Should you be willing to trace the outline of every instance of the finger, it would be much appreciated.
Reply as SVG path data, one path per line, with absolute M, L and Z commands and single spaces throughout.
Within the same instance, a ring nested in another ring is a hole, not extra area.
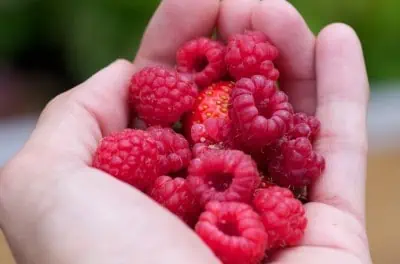
M 289 96 L 290 100 L 296 111 L 303 111 L 309 113 L 314 113 L 316 104 L 315 75 L 315 65 L 314 61 L 315 45 L 315 37 L 298 11 L 287 1 L 261 1 L 254 11 L 252 18 L 253 29 L 263 31 L 277 47 L 280 51 L 280 55 L 276 62 L 278 68 L 281 74 L 281 84 L 282 88 Z
M 54 147 L 57 151 L 70 154 L 74 153 L 73 157 L 85 157 L 86 160 L 90 160 L 90 152 L 94 151 L 100 138 L 111 133 L 111 132 L 121 130 L 127 126 L 128 119 L 128 94 L 130 79 L 136 68 L 130 62 L 123 60 L 118 60 L 93 76 L 88 80 L 75 88 L 65 93 L 58 96 L 49 103 L 39 118 L 38 124 L 32 135 L 31 145 L 41 148 L 45 146 Z
M 316 55 L 318 98 L 317 114 L 321 122 L 321 137 L 316 148 L 325 156 L 327 167 L 325 173 L 314 187 L 311 197 L 313 201 L 325 203 L 351 213 L 363 222 L 364 216 L 366 165 L 367 142 L 366 127 L 366 117 L 368 97 L 368 80 L 361 45 L 355 32 L 348 26 L 341 24 L 334 24 L 325 28 L 319 35 L 317 40 Z
M 224 0 L 221 4 L 219 17 L 218 24 L 218 32 L 221 38 L 225 40 L 232 34 L 244 32 L 247 28 L 247 30 L 251 29 L 251 16 L 253 11 L 253 7 L 259 3 L 259 0 Z
M 143 37 L 141 45 L 135 60 L 135 64 L 140 68 L 149 64 L 167 64 L 172 65 L 175 60 L 175 54 L 179 47 L 185 42 L 196 37 L 203 36 L 209 36 L 212 32 L 217 19 L 219 7 L 219 0 L 187 0 L 183 1 L 179 0 L 163 0 L 157 10 L 150 22 Z

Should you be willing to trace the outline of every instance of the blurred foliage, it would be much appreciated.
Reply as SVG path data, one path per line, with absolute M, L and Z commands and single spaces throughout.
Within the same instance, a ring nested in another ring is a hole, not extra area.
M 398 13 L 400 9 L 400 2 L 397 0 L 353 0 L 349 1 L 327 0 L 320 1 L 314 0 L 291 0 L 290 2 L 294 4 L 303 15 L 313 31 L 317 34 L 326 25 L 333 22 L 343 22 L 349 24 L 355 29 L 361 40 L 365 54 L 368 71 L 370 79 L 376 81 L 400 79 L 400 51 L 399 47 L 400 37 L 398 30 L 400 23 L 400 17 Z
M 82 80 L 117 57 L 132 59 L 140 42 L 140 38 L 159 1 L 153 0 L 72 0 L 65 1 L 56 0 L 0 0 L 0 58 L 4 61 L 12 63 L 28 51 L 39 47 L 44 50 L 49 49 L 53 51 L 52 56 L 58 56 L 62 62 L 63 69 L 76 80 Z M 345 22 L 355 28 L 362 41 L 366 57 L 369 75 L 372 80 L 381 80 L 398 79 L 400 75 L 400 56 L 398 27 L 400 23 L 400 17 L 397 13 L 400 8 L 400 2 L 396 0 L 353 0 L 349 1 L 327 0 L 322 1 L 314 0 L 292 0 L 291 2 L 298 8 L 316 34 L 326 25 L 332 22 Z M 35 57 L 38 63 L 42 59 Z

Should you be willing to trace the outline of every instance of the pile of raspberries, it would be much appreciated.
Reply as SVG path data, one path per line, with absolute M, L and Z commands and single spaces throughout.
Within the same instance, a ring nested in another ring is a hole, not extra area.
M 134 74 L 129 90 L 129 104 L 135 120 L 128 129 L 108 135 L 102 139 L 94 156 L 93 166 L 140 190 L 181 219 L 200 237 L 224 264 L 255 264 L 267 261 L 272 252 L 284 248 L 299 245 L 307 225 L 303 204 L 307 187 L 321 175 L 325 167 L 324 158 L 312 149 L 320 129 L 320 123 L 315 117 L 302 113 L 295 113 L 287 95 L 278 88 L 279 72 L 274 63 L 280 52 L 262 32 L 247 31 L 230 37 L 226 44 L 204 36 L 190 41 L 181 46 L 176 55 L 176 67 L 172 69 L 159 65 L 149 66 Z

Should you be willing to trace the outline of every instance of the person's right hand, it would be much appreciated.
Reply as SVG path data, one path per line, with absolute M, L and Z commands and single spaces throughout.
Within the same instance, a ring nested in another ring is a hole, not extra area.
M 354 31 L 347 26 L 340 24 L 329 25 L 315 38 L 300 15 L 288 2 L 281 0 L 184 0 L 164 0 L 150 23 L 134 63 L 119 61 L 99 72 L 86 82 L 59 96 L 46 107 L 33 134 L 24 148 L 0 173 L 0 224 L 6 235 L 18 263 L 122 263 L 218 263 L 218 261 L 201 241 L 175 217 L 133 188 L 90 166 L 91 158 L 100 138 L 126 127 L 128 122 L 127 95 L 130 76 L 144 66 L 155 64 L 173 65 L 176 49 L 185 41 L 203 35 L 209 35 L 217 24 L 221 38 L 247 29 L 264 31 L 282 53 L 277 65 L 282 73 L 282 87 L 289 95 L 296 109 L 317 114 L 323 124 L 318 149 L 326 158 L 327 170 L 311 191 L 311 202 L 306 206 L 309 223 L 305 236 L 300 246 L 283 250 L 272 256 L 272 263 L 297 264 L 330 263 L 371 264 L 365 227 L 365 202 L 366 128 L 365 124 L 368 95 L 368 82 L 360 43 Z

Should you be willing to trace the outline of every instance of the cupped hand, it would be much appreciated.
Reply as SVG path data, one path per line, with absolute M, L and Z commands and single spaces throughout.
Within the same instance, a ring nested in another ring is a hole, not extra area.
M 368 97 L 368 81 L 360 43 L 353 29 L 343 24 L 333 24 L 326 27 L 315 37 L 294 7 L 284 0 L 185 0 L 163 0 L 144 34 L 141 47 L 133 63 L 118 60 L 78 86 L 58 96 L 49 103 L 41 115 L 36 128 L 22 150 L 5 166 L 0 175 L 0 223 L 18 263 L 194 263 L 219 263 L 208 248 L 177 218 L 133 188 L 90 166 L 92 156 L 100 139 L 104 136 L 127 127 L 129 119 L 127 96 L 130 76 L 143 66 L 155 64 L 173 65 L 176 49 L 185 41 L 203 35 L 210 35 L 217 24 L 220 38 L 225 39 L 228 35 L 248 29 L 264 31 L 279 49 L 281 54 L 277 62 L 281 75 L 281 86 L 288 94 L 295 109 L 316 114 L 322 123 L 321 135 L 316 148 L 326 159 L 327 167 L 323 176 L 311 187 L 310 200 L 306 207 L 309 224 L 300 246 L 283 250 L 271 256 L 271 263 L 333 263 L 366 264 L 371 263 L 365 225 L 365 189 L 367 142 L 366 135 L 366 112 Z

